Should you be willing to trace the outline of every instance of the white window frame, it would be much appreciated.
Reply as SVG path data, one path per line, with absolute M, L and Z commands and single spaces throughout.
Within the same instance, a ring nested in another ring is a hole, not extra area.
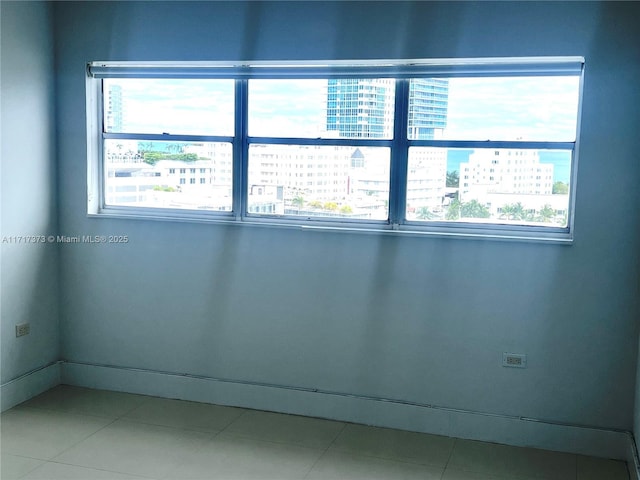
M 382 233 L 534 241 L 571 244 L 573 240 L 577 167 L 584 70 L 584 57 L 529 57 L 517 58 L 439 59 L 311 62 L 261 62 L 241 63 L 205 62 L 92 62 L 87 65 L 88 216 L 104 218 L 136 218 L 272 226 L 369 233 Z M 406 219 L 406 196 L 408 153 L 410 147 L 525 149 L 563 149 L 572 151 L 567 227 L 559 227 L 443 221 L 414 221 Z M 572 142 L 432 140 L 412 140 L 407 137 L 409 79 L 424 77 L 532 76 L 579 75 L 579 94 L 576 139 Z M 389 219 L 385 221 L 314 217 L 280 216 L 248 213 L 248 149 L 252 143 L 369 147 L 382 146 L 391 148 L 391 165 L 389 191 Z M 394 133 L 393 139 L 330 139 L 250 137 L 248 133 L 248 80 L 254 78 L 294 79 L 299 78 L 350 78 L 396 78 Z M 231 212 L 202 211 L 121 206 L 107 206 L 104 201 L 103 142 L 107 139 L 173 141 L 230 142 L 233 149 L 233 203 Z M 103 101 L 102 82 L 104 78 L 222 78 L 235 80 L 235 120 L 234 136 L 167 135 L 107 133 L 103 131 Z

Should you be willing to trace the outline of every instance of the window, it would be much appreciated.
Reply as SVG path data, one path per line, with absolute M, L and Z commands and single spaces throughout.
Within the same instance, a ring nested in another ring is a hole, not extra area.
M 322 227 L 565 240 L 571 240 L 583 58 L 475 59 L 449 61 L 368 62 L 321 65 L 313 63 L 236 65 L 209 63 L 90 63 L 87 80 L 89 104 L 96 108 L 89 112 L 90 213 L 193 218 L 232 222 L 306 225 Z M 134 190 L 136 195 L 120 195 L 123 186 Z M 195 180 L 196 171 L 208 177 Z

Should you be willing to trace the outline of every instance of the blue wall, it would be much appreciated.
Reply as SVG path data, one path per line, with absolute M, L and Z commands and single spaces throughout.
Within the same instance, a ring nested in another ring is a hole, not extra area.
M 309 2 L 258 3 L 180 2 L 61 2 L 55 4 L 60 200 L 60 233 L 67 235 L 129 235 L 127 245 L 61 245 L 61 325 L 63 358 L 72 361 L 131 367 L 393 398 L 448 407 L 613 428 L 632 429 L 638 343 L 639 161 L 640 36 L 636 26 L 640 5 L 632 3 L 488 2 L 461 3 Z M 229 60 L 471 57 L 581 55 L 586 59 L 581 151 L 577 190 L 575 242 L 572 246 L 366 235 L 86 217 L 86 177 L 85 64 L 94 60 Z M 503 369 L 503 351 L 527 353 L 528 369 Z
M 9 238 L 13 236 L 56 234 L 57 229 L 56 176 L 53 99 L 54 95 L 52 9 L 51 5 L 37 2 L 2 2 L 0 7 L 1 19 L 1 51 L 2 65 L 0 82 L 1 106 L 2 167 L 1 176 L 1 298 L 1 383 L 5 383 L 30 371 L 59 359 L 58 286 L 58 250 L 55 244 L 29 243 L 13 241 Z M 30 321 L 31 333 L 27 336 L 15 338 L 15 324 Z

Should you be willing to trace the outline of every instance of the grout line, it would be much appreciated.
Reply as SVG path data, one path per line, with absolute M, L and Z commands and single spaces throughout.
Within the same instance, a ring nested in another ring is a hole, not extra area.
M 129 472 L 126 472 L 114 470 L 109 470 L 92 466 L 80 465 L 81 464 L 63 462 L 61 461 L 49 460 L 45 463 L 54 463 L 60 465 L 71 466 L 90 470 L 94 470 L 108 473 L 128 476 L 137 477 L 141 479 L 150 479 L 155 480 L 154 477 L 150 477 L 146 475 L 137 474 L 133 474 Z
M 442 473 L 441 479 L 444 478 L 444 475 L 448 467 L 459 439 L 455 437 L 451 437 L 449 438 L 453 438 L 453 444 L 450 451 Z
M 342 428 L 336 435 L 329 444 L 319 456 L 316 460 L 311 466 L 303 478 L 308 478 L 310 474 L 313 469 L 317 464 L 326 454 L 347 427 L 347 423 L 343 423 Z M 324 420 L 327 421 L 329 420 Z
M 128 410 L 120 415 L 117 419 L 125 419 L 124 417 L 129 414 L 141 407 L 147 403 L 151 402 L 152 401 L 148 398 L 142 401 L 137 405 Z M 122 393 L 125 395 L 135 395 L 137 394 Z
M 99 432 L 110 426 L 114 424 L 118 419 L 113 419 L 113 420 L 97 430 L 65 449 L 47 461 L 52 461 L 77 446 L 81 443 L 87 440 Z M 103 416 L 98 418 L 104 418 Z M 65 413 L 63 412 L 57 412 L 60 413 Z M 59 463 L 61 462 L 56 462 Z
M 248 414 L 250 410 L 249 409 L 245 409 L 243 408 L 243 412 L 231 421 L 223 428 L 217 432 L 216 437 L 220 434 L 226 431 L 229 427 L 235 423 L 243 417 Z M 231 408 L 242 408 L 242 407 L 228 407 Z
M 48 462 L 112 472 L 109 470 L 63 462 L 56 460 L 65 453 L 118 421 L 137 423 L 178 430 L 194 431 L 208 436 L 196 450 L 201 451 L 215 438 L 221 433 L 227 431 L 229 427 L 251 412 L 261 412 L 263 411 L 238 407 L 224 407 L 240 410 L 239 414 L 220 430 L 208 432 L 181 427 L 176 427 L 142 422 L 126 419 L 121 416 L 116 418 L 80 413 L 69 412 L 57 409 L 16 405 L 14 408 L 35 411 L 42 411 L 53 412 L 58 415 L 69 415 L 79 417 L 88 417 L 111 421 L 74 443 L 50 459 L 35 458 L 22 455 L 13 455 L 19 457 L 24 457 L 44 462 Z M 243 438 L 248 438 L 256 441 L 282 445 L 292 445 L 322 451 L 318 457 L 309 468 L 303 478 L 308 478 L 311 472 L 318 463 L 336 443 L 340 437 L 351 423 L 319 418 L 322 422 L 341 423 L 342 427 L 337 432 L 325 448 L 310 447 L 299 443 L 272 441 L 230 432 L 230 435 Z M 432 464 L 423 464 L 401 459 L 384 457 L 362 453 L 344 452 L 354 455 L 363 456 L 407 464 L 427 466 L 437 466 Z M 443 478 L 461 439 L 456 437 L 448 437 L 453 439 L 453 444 L 439 478 Z M 578 464 L 579 460 L 579 454 L 569 454 L 573 456 L 574 470 L 574 479 L 579 480 Z M 162 397 L 144 396 L 149 397 L 131 410 L 137 409 L 156 398 Z M 510 446 L 510 448 L 540 450 L 535 448 Z M 176 469 L 185 464 L 187 460 L 180 462 Z M 487 444 L 494 443 L 474 440 L 476 442 Z M 472 472 L 461 466 L 459 469 Z M 303 418 L 315 418 L 302 415 Z M 496 476 L 502 478 L 502 472 Z M 117 403 L 117 399 L 109 400 Z M 387 428 L 385 427 L 370 427 L 374 428 Z M 39 468 L 42 464 L 32 469 Z M 291 415 L 289 414 L 281 414 L 277 415 Z M 402 431 L 398 429 L 389 430 Z M 419 433 L 419 435 L 430 435 Z M 174 468 L 168 474 L 175 470 Z
M 19 455 L 12 453 L 6 453 L 6 455 L 12 456 L 14 457 L 23 458 L 31 460 L 36 460 L 40 462 L 39 464 L 32 468 L 22 474 L 19 478 L 23 478 L 28 475 L 34 471 L 38 468 L 47 463 L 50 460 L 45 460 L 38 458 L 31 457 L 23 455 Z M 1 472 L 0 474 L 0 479 L 1 477 Z
M 25 410 L 31 410 L 49 412 L 75 416 L 89 417 L 97 419 L 110 420 L 115 420 L 119 419 L 111 416 L 107 416 L 87 413 L 83 413 L 73 412 L 62 410 L 58 408 L 34 406 L 19 404 L 11 409 L 6 411 L 7 412 L 15 409 L 16 411 Z
M 154 423 L 149 421 L 136 419 L 124 418 L 117 418 L 116 421 L 121 422 L 125 424 L 141 425 L 143 426 L 156 427 L 159 429 L 167 429 L 188 432 L 198 433 L 206 435 L 211 435 L 213 439 L 220 431 L 215 429 L 207 430 L 198 429 L 194 427 L 185 426 L 165 425 L 167 424 Z

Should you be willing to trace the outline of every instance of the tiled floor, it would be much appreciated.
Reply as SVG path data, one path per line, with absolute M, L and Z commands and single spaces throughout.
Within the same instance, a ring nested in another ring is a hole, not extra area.
M 528 480 L 628 480 L 628 475 L 625 463 L 576 455 L 522 448 L 272 413 L 66 386 L 60 386 L 2 414 L 1 421 L 1 479 L 81 480 L 108 479 L 118 480 L 148 478 L 155 479 L 313 479 Z

